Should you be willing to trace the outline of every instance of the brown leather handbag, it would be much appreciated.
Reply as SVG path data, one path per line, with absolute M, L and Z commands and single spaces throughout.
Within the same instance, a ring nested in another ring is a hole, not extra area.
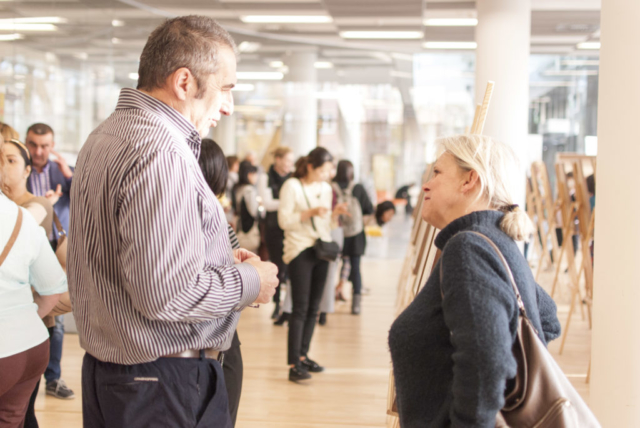
M 516 296 L 520 313 L 518 323 L 517 338 L 512 349 L 518 368 L 514 389 L 505 396 L 505 405 L 497 415 L 495 427 L 530 428 L 595 428 L 601 426 L 591 411 L 571 384 L 555 361 L 538 335 L 535 328 L 527 316 L 524 305 L 510 267 L 498 247 L 486 236 L 477 232 L 469 231 L 464 233 L 473 233 L 480 236 L 487 241 L 498 254 L 508 274 Z

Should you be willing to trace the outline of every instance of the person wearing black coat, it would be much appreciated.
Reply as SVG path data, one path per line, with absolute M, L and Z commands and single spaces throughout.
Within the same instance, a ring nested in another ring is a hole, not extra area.
M 554 300 L 536 283 L 528 265 L 515 242 L 529 237 L 532 226 L 526 213 L 514 204 L 509 187 L 512 178 L 509 169 L 514 160 L 512 150 L 488 137 L 474 135 L 450 137 L 439 141 L 441 155 L 436 162 L 433 177 L 425 185 L 422 218 L 441 231 L 435 241 L 442 255 L 422 290 L 391 326 L 389 344 L 394 370 L 400 423 L 403 428 L 446 427 L 495 427 L 497 414 L 504 405 L 504 395 L 511 389 L 517 366 L 511 350 L 517 335 L 518 308 L 515 294 L 499 255 L 482 237 L 470 232 L 478 232 L 489 238 L 503 253 L 513 273 L 529 317 L 545 344 L 561 335 Z

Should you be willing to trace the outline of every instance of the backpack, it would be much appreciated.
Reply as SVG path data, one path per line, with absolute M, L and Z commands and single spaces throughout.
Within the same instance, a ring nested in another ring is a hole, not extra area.
M 346 203 L 348 211 L 352 216 L 341 215 L 340 218 L 345 238 L 353 237 L 361 233 L 364 228 L 362 208 L 360 202 L 353 194 L 353 190 L 355 186 L 353 182 L 345 189 L 340 188 L 338 184 L 334 182 L 332 186 L 337 195 L 337 203 L 339 204 Z

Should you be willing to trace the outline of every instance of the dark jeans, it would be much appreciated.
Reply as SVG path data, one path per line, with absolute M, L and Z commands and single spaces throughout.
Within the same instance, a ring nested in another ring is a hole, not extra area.
M 62 353 L 64 334 L 64 330 L 63 315 L 55 317 L 56 323 L 51 332 L 50 329 L 50 356 L 49 363 L 45 371 L 44 376 L 47 383 L 57 380 L 61 377 L 61 365 L 60 367 Z
M 278 274 L 279 284 L 273 297 L 273 302 L 280 302 L 280 295 L 281 285 L 286 282 L 287 276 L 287 266 L 282 259 L 283 255 L 283 251 L 284 231 L 278 227 L 267 224 L 265 230 L 265 243 L 267 247 L 270 261 L 276 265 L 278 269 Z
M 288 343 L 288 364 L 298 364 L 301 356 L 307 356 L 313 334 L 320 302 L 322 298 L 328 270 L 328 262 L 318 259 L 313 248 L 307 248 L 289 263 L 289 272 L 291 283 L 292 307 L 292 314 L 289 322 Z
M 36 384 L 42 376 L 49 358 L 49 341 L 47 340 L 40 344 L 23 352 L 8 357 L 0 358 L 0 427 L 7 428 L 22 427 L 31 394 Z
M 349 277 L 349 281 L 351 281 L 353 286 L 353 295 L 360 295 L 362 290 L 361 270 L 360 269 L 361 260 L 361 256 L 349 256 L 351 265 L 351 271 Z
M 86 353 L 83 360 L 82 373 L 83 424 L 85 428 L 120 428 L 124 427 L 149 428 L 161 427 L 176 428 L 202 428 L 206 427 L 225 428 L 232 428 L 222 369 L 218 361 L 204 358 L 161 358 L 153 362 L 133 365 L 122 365 L 103 362 Z
M 235 426 L 241 396 L 243 377 L 243 363 L 239 338 L 236 330 L 234 334 L 231 347 L 224 353 L 223 369 L 229 405 L 229 411 L 233 426 Z

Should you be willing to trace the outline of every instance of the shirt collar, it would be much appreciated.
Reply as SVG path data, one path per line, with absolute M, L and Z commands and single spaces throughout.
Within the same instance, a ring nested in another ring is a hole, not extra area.
M 115 110 L 135 108 L 143 110 L 159 116 L 165 123 L 169 123 L 176 132 L 176 136 L 187 142 L 187 143 L 198 159 L 199 157 L 202 139 L 192 123 L 176 110 L 159 100 L 138 90 L 130 88 L 123 88 L 120 93 L 117 105 Z
M 443 228 L 435 239 L 435 244 L 438 249 L 442 250 L 445 246 L 449 239 L 456 235 L 459 232 L 471 229 L 478 226 L 498 229 L 504 213 L 499 211 L 489 210 L 484 211 L 476 211 L 461 217 L 453 221 Z
M 32 172 L 37 175 L 39 175 L 48 174 L 50 169 L 51 163 L 53 161 L 48 160 L 44 167 L 42 169 L 42 173 L 38 173 L 38 172 L 34 167 Z

